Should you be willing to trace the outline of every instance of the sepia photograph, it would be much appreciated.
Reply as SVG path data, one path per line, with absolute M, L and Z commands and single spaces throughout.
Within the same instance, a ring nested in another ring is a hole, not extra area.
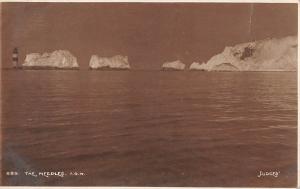
M 293 3 L 225 2 L 1 2 L 1 71 L 1 104 L 1 135 L 1 173 L 0 186 L 32 186 L 141 187 L 243 187 L 296 188 L 298 175 L 298 125 L 298 84 L 297 80 L 298 50 L 298 1 Z

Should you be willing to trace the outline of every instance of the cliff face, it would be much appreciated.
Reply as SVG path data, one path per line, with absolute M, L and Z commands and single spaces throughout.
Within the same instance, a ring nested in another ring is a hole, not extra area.
M 206 63 L 198 64 L 200 63 L 193 63 L 190 67 L 190 69 L 198 70 L 215 71 L 296 71 L 298 58 L 297 57 L 297 36 L 290 36 L 285 38 L 277 39 L 267 39 L 259 41 L 252 42 L 239 44 L 232 47 L 225 47 L 223 52 L 214 56 Z
M 92 69 L 130 69 L 130 66 L 128 61 L 128 57 L 126 56 L 117 55 L 112 57 L 100 57 L 96 55 L 92 55 L 89 63 L 89 67 Z
M 37 53 L 33 53 L 26 55 L 26 57 L 24 63 L 22 64 L 23 68 L 39 68 L 43 69 L 46 68 L 69 69 L 78 68 L 79 66 L 76 57 L 72 55 L 69 51 L 65 50 L 57 50 L 51 53 L 45 53 L 41 54 Z
M 185 64 L 184 64 L 179 60 L 178 60 L 171 62 L 167 62 L 162 65 L 162 69 L 165 70 L 184 70 L 185 68 Z

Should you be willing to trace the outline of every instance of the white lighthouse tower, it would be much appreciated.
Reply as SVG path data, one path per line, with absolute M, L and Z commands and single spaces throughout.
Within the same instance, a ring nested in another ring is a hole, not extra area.
M 13 66 L 15 69 L 19 68 L 18 61 L 18 49 L 16 48 L 14 48 L 12 55 L 12 60 Z

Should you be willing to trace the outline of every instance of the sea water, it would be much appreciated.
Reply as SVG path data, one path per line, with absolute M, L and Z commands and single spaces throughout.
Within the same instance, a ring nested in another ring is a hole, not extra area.
M 281 187 L 296 186 L 297 160 L 297 72 L 194 72 L 184 71 L 180 72 L 146 71 L 79 71 L 40 70 L 2 70 L 2 136 L 3 166 L 2 177 L 3 185 L 102 186 L 241 186 Z M 268 172 L 277 172 L 277 177 L 273 176 Z M 263 172 L 266 176 L 259 176 Z M 13 172 L 18 175 L 9 175 Z

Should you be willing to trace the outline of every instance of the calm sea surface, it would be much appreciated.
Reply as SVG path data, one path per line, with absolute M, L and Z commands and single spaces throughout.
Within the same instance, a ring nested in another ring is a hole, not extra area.
M 187 72 L 135 71 L 79 71 L 31 70 L 26 71 L 2 70 L 2 111 L 3 153 L 3 185 L 34 185 L 73 186 L 77 185 L 100 186 L 240 186 L 274 186 L 281 187 L 296 186 L 297 160 L 297 72 Z M 24 171 L 44 172 L 49 171 L 62 171 L 66 174 L 63 178 L 55 176 L 25 176 Z M 269 176 L 257 178 L 259 171 L 280 171 L 278 177 Z M 15 171 L 20 174 L 16 176 L 5 175 L 7 171 Z M 84 173 L 84 176 L 71 176 L 70 172 Z

